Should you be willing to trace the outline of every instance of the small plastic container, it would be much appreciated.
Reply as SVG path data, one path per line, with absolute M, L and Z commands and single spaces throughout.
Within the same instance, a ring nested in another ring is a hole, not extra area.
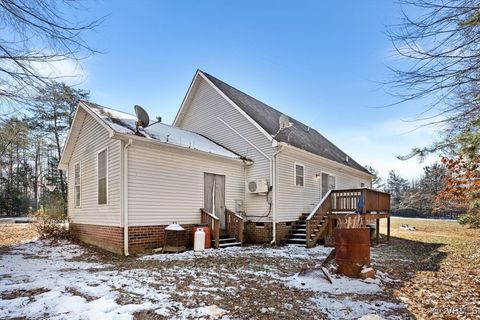
M 199 227 L 195 232 L 194 237 L 194 251 L 204 251 L 205 249 L 205 233 L 203 229 L 204 228 Z
M 202 228 L 205 234 L 205 249 L 209 249 L 211 246 L 211 233 L 208 224 L 197 224 L 193 226 L 192 231 L 192 242 L 194 245 L 195 239 L 195 232 L 200 228 Z

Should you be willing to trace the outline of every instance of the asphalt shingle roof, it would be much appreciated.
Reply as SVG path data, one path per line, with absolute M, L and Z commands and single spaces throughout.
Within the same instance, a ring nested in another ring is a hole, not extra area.
M 278 142 L 283 142 L 298 148 L 334 161 L 369 174 L 366 169 L 350 157 L 346 162 L 347 154 L 341 150 L 334 144 L 314 129 L 293 118 L 288 116 L 292 126 L 279 130 L 280 127 L 279 118 L 283 113 L 254 98 L 207 73 L 202 72 L 211 82 L 268 133 L 274 137 Z

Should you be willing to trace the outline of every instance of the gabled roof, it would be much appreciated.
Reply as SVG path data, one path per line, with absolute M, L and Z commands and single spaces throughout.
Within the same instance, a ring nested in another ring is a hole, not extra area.
M 292 125 L 281 130 L 279 119 L 282 114 L 281 112 L 237 89 L 207 73 L 199 71 L 205 76 L 222 92 L 250 117 L 254 121 L 277 141 L 285 143 L 295 147 L 355 169 L 370 174 L 367 170 L 335 145 L 314 129 L 289 116 L 288 117 Z
M 205 137 L 199 134 L 183 129 L 158 122 L 152 123 L 146 128 L 140 128 L 136 133 L 136 116 L 120 111 L 102 106 L 91 102 L 81 101 L 77 109 L 78 114 L 81 107 L 91 115 L 105 127 L 109 132 L 111 137 L 117 134 L 126 136 L 130 136 L 163 143 L 169 145 L 185 148 L 230 158 L 237 159 L 243 159 L 241 156 Z M 63 169 L 68 162 L 68 158 L 71 156 L 72 146 L 69 146 L 70 140 L 74 141 L 69 134 L 59 166 Z M 75 125 L 75 119 L 71 129 L 72 133 Z M 71 152 L 64 152 L 68 147 Z M 78 128 L 74 134 L 79 135 Z

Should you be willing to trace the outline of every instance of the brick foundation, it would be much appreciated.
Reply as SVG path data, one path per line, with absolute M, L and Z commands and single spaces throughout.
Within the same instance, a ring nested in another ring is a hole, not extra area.
M 245 226 L 246 232 L 246 241 L 249 243 L 254 243 L 258 244 L 265 243 L 269 243 L 272 241 L 273 229 L 273 223 L 264 222 L 263 225 L 264 226 L 258 225 L 262 223 L 251 222 L 253 221 L 247 221 Z M 277 244 L 281 244 L 290 229 L 288 223 L 283 222 L 281 223 L 277 223 L 276 230 L 276 240 Z
M 149 251 L 153 249 L 163 247 L 165 243 L 165 231 L 166 225 L 158 225 L 156 226 L 143 226 L 129 227 L 129 253 L 139 253 Z M 183 236 L 176 233 L 168 233 L 168 243 L 183 244 L 187 246 L 192 246 L 192 229 L 193 225 L 185 225 L 181 225 L 185 230 Z
M 86 243 L 96 246 L 105 250 L 119 254 L 123 254 L 123 227 L 108 226 L 84 224 L 70 223 L 70 233 L 75 238 Z M 149 251 L 155 248 L 163 247 L 165 243 L 165 231 L 166 225 L 157 225 L 155 226 L 141 226 L 129 227 L 129 253 L 134 254 Z M 181 225 L 185 229 L 184 236 L 177 237 L 173 234 L 169 234 L 168 239 L 168 243 L 179 243 L 188 246 L 192 246 L 192 229 L 193 225 Z
M 84 242 L 118 254 L 123 254 L 123 229 L 122 227 L 95 225 L 85 224 L 69 223 L 69 229 L 72 236 L 77 239 Z
M 118 254 L 123 254 L 123 227 L 106 226 L 85 224 L 70 223 L 70 231 L 72 236 L 84 242 Z M 153 249 L 165 246 L 165 229 L 166 225 L 155 225 L 153 226 L 139 226 L 129 227 L 129 253 L 132 254 L 147 252 Z M 265 223 L 261 226 L 254 222 L 248 221 L 245 226 L 247 243 L 269 243 L 272 239 L 273 223 Z M 183 243 L 188 247 L 192 247 L 192 229 L 193 225 L 181 225 L 185 228 L 184 237 L 178 238 L 170 238 L 170 233 L 168 241 L 172 243 Z M 277 223 L 277 245 L 282 243 L 290 228 L 289 223 Z

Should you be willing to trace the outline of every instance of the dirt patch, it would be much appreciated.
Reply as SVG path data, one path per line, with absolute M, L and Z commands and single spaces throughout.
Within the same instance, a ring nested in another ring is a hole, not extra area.
M 44 288 L 35 288 L 37 289 L 23 290 L 18 290 L 7 292 L 1 292 L 0 295 L 1 300 L 10 300 L 15 299 L 20 297 L 25 298 L 30 298 L 35 296 L 49 291 L 48 289 Z
M 86 294 L 79 291 L 75 288 L 71 287 L 67 287 L 69 288 L 66 288 L 66 292 L 67 292 L 73 295 L 74 296 L 78 296 L 83 298 L 88 302 L 94 301 L 95 300 L 99 298 L 95 297 Z
M 0 246 L 5 246 L 19 243 L 32 240 L 38 237 L 38 234 L 33 224 L 29 223 L 22 223 L 18 224 L 0 224 Z
M 144 310 L 146 311 L 142 311 L 136 312 L 133 314 L 133 316 L 135 320 L 159 320 L 168 319 L 168 317 L 165 317 L 158 314 L 155 311 L 151 310 Z

